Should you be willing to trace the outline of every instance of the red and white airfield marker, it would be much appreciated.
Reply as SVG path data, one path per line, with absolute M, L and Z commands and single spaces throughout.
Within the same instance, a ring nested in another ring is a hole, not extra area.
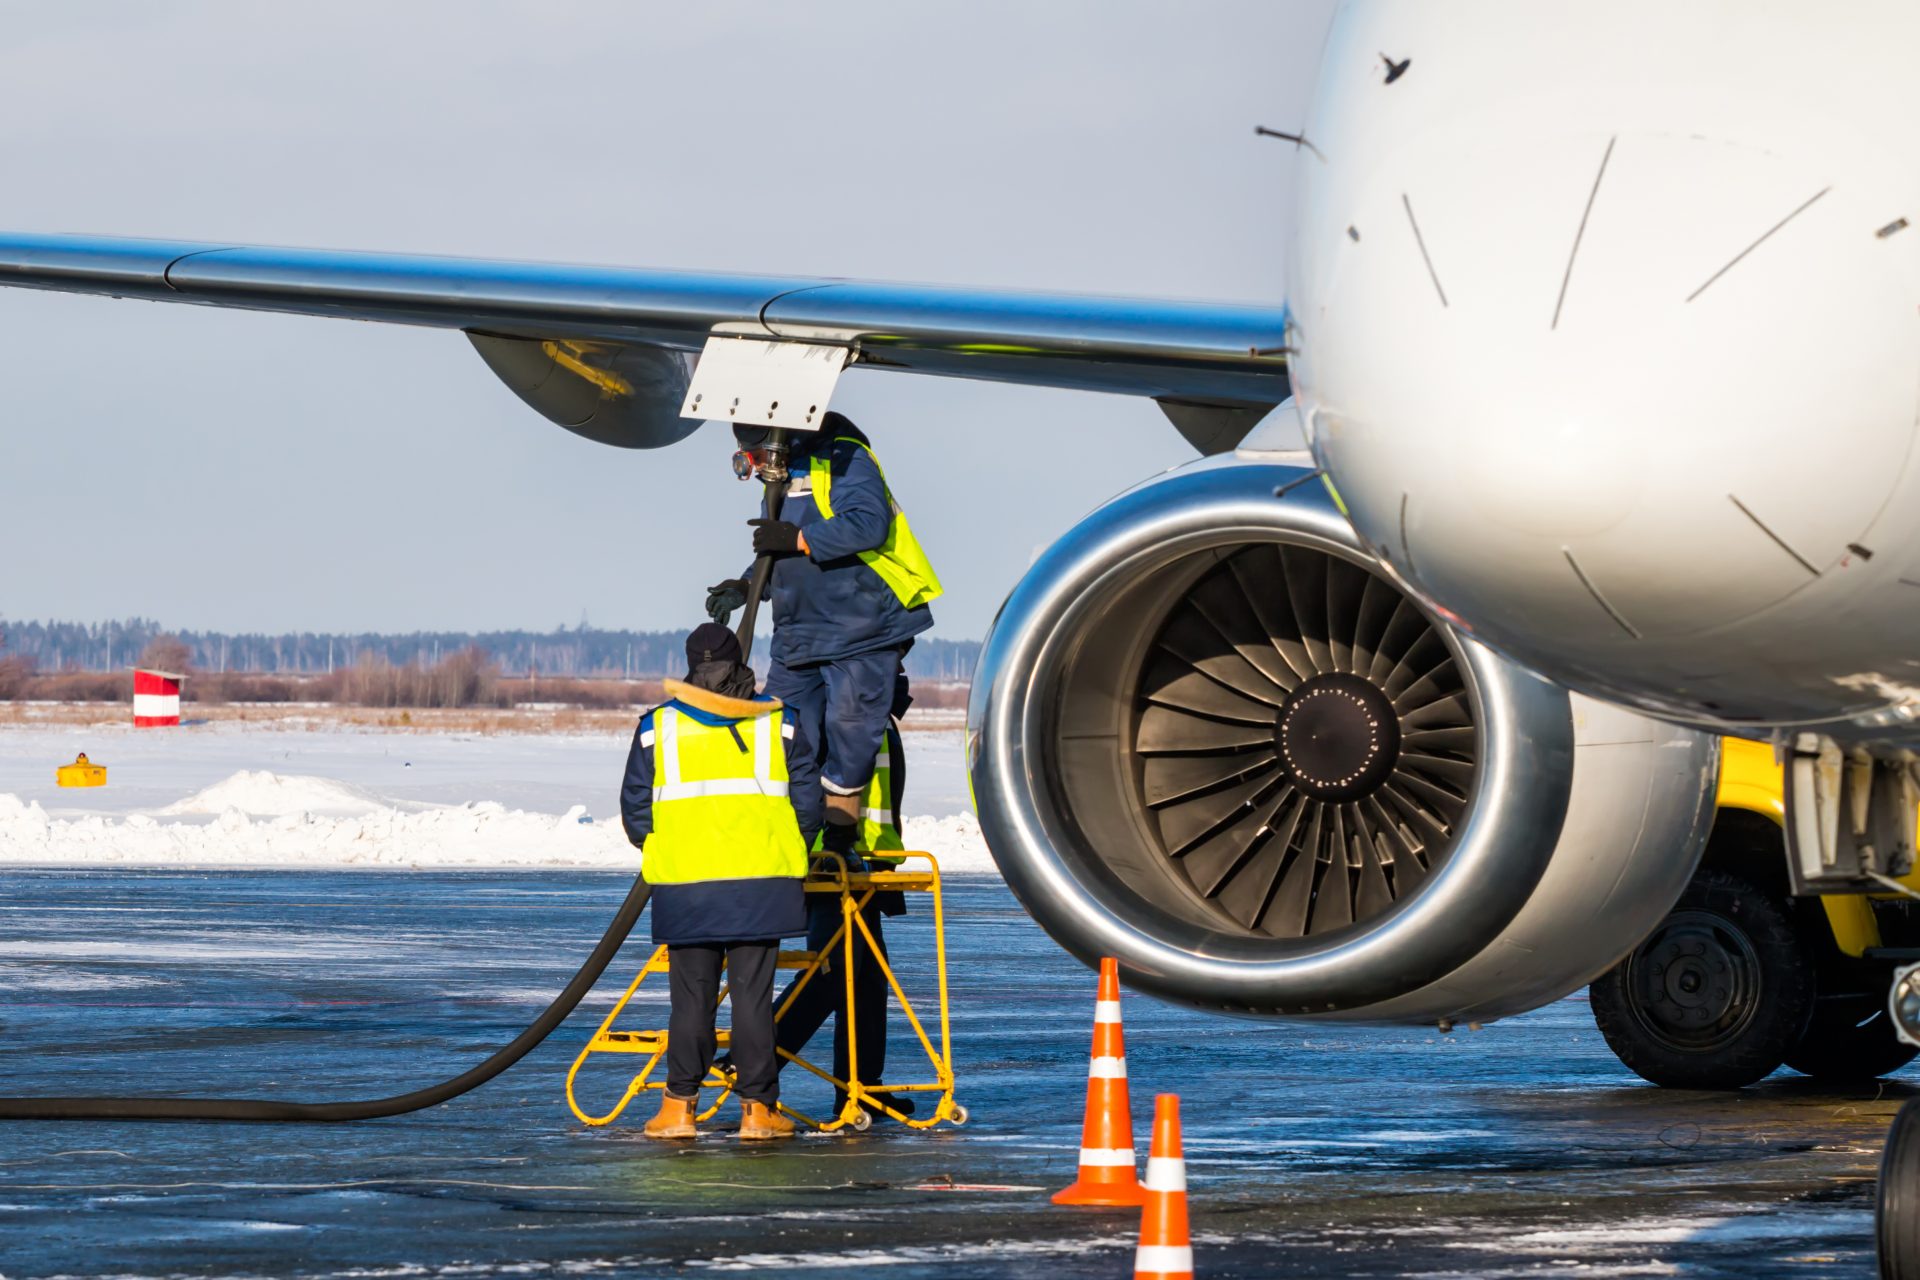
M 133 700 L 134 723 L 136 727 L 178 726 L 180 722 L 181 686 L 185 676 L 179 674 L 135 668 Z

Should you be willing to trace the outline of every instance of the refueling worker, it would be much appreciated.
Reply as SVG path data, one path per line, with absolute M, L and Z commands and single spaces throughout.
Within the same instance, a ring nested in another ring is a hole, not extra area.
M 909 683 L 903 672 L 897 679 L 885 742 L 862 800 L 855 869 L 883 870 L 897 865 L 905 848 L 900 829 L 906 774 L 905 752 L 898 723 L 913 703 Z M 882 919 L 906 914 L 905 895 L 899 890 L 878 890 L 860 911 L 876 945 L 870 951 L 860 939 L 855 940 L 853 982 L 859 1079 L 870 1087 L 883 1081 L 886 1056 L 886 1016 L 890 991 L 875 955 L 888 956 Z M 787 1005 L 776 1027 L 777 1048 L 789 1054 L 798 1054 L 831 1014 L 835 1020 L 832 1075 L 839 1080 L 851 1080 L 845 989 L 834 963 L 844 952 L 836 944 L 830 961 L 787 1003 L 792 985 L 775 1000 L 776 1008 Z M 809 904 L 808 950 L 817 952 L 826 949 L 843 922 L 838 897 L 814 894 Z M 914 1113 L 913 1099 L 906 1094 L 882 1094 L 879 1099 L 905 1116 Z M 844 1091 L 836 1091 L 833 1112 L 838 1115 L 847 1101 Z
M 817 433 L 793 432 L 788 466 L 792 479 L 777 520 L 766 511 L 753 522 L 755 554 L 773 556 L 770 582 L 774 624 L 767 691 L 795 710 L 816 747 L 825 806 L 820 848 L 843 856 L 852 872 L 870 869 L 858 851 L 873 852 L 872 839 L 863 831 L 862 810 L 896 807 L 865 805 L 903 681 L 902 662 L 915 637 L 933 625 L 929 603 L 943 593 L 941 585 L 884 475 L 867 438 L 846 416 L 830 410 Z M 749 585 L 745 579 L 729 579 L 709 589 L 709 615 L 720 622 L 745 603 Z M 869 1017 L 883 1032 L 886 988 L 877 968 L 867 965 L 870 999 L 858 997 L 863 1032 Z M 884 1034 L 862 1035 L 861 1077 L 877 1082 Z M 791 1051 L 817 1029 L 827 1010 L 811 1010 L 812 1025 L 782 1033 L 782 1046 Z M 764 442 L 764 431 L 736 426 L 736 439 L 750 455 Z M 879 942 L 879 915 L 903 912 L 897 892 L 887 909 L 869 905 L 868 922 Z M 836 1076 L 846 1080 L 843 1020 L 836 1020 Z M 905 769 L 897 734 L 890 755 L 893 769 Z M 907 1098 L 900 1098 L 897 1110 L 911 1111 Z
M 724 626 L 712 622 L 696 628 L 687 641 L 688 677 L 665 682 L 669 702 L 643 715 L 635 732 L 621 795 L 622 818 L 630 840 L 642 849 L 643 873 L 651 888 L 652 942 L 668 947 L 670 1003 L 666 1090 L 659 1113 L 644 1126 L 648 1138 L 695 1138 L 698 1095 L 715 1057 L 717 999 L 723 963 L 728 974 L 734 1090 L 742 1100 L 741 1140 L 790 1138 L 794 1123 L 779 1112 L 772 992 L 780 938 L 805 933 L 808 921 L 802 883 L 822 817 L 813 742 L 796 716 L 775 697 L 756 694 L 754 673 L 743 661 L 738 638 Z

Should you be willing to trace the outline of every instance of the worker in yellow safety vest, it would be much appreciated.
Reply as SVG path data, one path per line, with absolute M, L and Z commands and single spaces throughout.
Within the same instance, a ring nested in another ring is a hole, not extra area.
M 642 850 L 642 871 L 651 888 L 652 941 L 668 948 L 671 1004 L 665 1090 L 660 1111 L 644 1128 L 649 1138 L 694 1138 L 699 1091 L 715 1059 L 717 1000 L 723 964 L 730 992 L 732 1087 L 743 1103 L 739 1135 L 744 1141 L 790 1137 L 794 1126 L 780 1111 L 772 993 L 779 939 L 804 933 L 809 923 L 802 885 L 822 817 L 813 742 L 780 700 L 755 693 L 755 679 L 731 630 L 710 622 L 688 637 L 688 676 L 665 684 L 671 700 L 641 717 L 630 752 L 621 797 L 622 818 L 630 840 Z

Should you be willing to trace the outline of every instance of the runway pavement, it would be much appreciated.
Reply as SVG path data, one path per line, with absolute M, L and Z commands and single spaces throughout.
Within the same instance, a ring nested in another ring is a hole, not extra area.
M 1053 1208 L 1044 1194 L 1072 1179 L 1090 1031 L 1093 976 L 1053 946 L 992 877 L 968 877 L 949 886 L 954 1020 L 966 1129 L 809 1137 L 774 1149 L 742 1147 L 720 1129 L 684 1148 L 645 1143 L 632 1122 L 590 1131 L 573 1121 L 561 1096 L 564 1068 L 646 949 L 630 944 L 594 998 L 520 1067 L 471 1095 L 412 1117 L 347 1126 L 0 1123 L 0 1276 L 652 1276 L 772 1269 L 785 1276 L 1129 1276 L 1133 1215 Z M 1200 1276 L 1869 1276 L 1871 1205 L 1879 1142 L 1904 1085 L 1839 1096 L 1782 1076 L 1738 1095 L 1677 1094 L 1643 1086 L 1607 1053 L 1580 998 L 1477 1032 L 1276 1025 L 1194 1014 L 1135 996 L 1124 1001 L 1140 1150 L 1154 1091 L 1182 1093 Z M 583 873 L 9 872 L 0 881 L 0 1079 L 7 1093 L 158 1092 L 333 1098 L 387 1095 L 454 1074 L 518 1032 L 571 973 L 626 890 L 625 877 Z M 928 985 L 925 912 L 894 924 L 890 937 L 907 983 Z M 913 1041 L 896 1025 L 894 1063 L 909 1063 Z M 615 1067 L 586 1088 L 617 1090 Z

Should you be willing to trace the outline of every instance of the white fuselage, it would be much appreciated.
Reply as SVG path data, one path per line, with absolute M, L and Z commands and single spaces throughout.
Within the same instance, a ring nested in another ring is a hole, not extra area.
M 1920 8 L 1908 3 L 1430 2 L 1383 0 L 1346 7 L 1332 29 L 1303 149 L 1289 298 L 1295 386 L 1311 443 L 1361 533 L 1409 586 L 1485 641 L 1565 684 L 1685 722 L 1750 733 L 1796 724 L 1852 740 L 1920 740 L 1920 561 L 1920 484 L 1913 444 L 1920 383 L 1920 133 L 1910 99 Z M 1384 57 L 1408 65 L 1390 84 Z

